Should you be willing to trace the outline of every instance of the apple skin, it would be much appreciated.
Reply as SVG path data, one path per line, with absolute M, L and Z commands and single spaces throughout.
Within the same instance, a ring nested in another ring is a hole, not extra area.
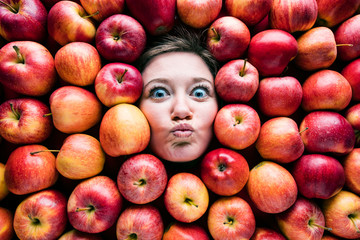
M 298 47 L 296 39 L 289 33 L 285 31 L 278 29 L 269 29 L 260 32 L 255 35 L 251 38 L 250 43 L 248 49 L 248 59 L 251 64 L 257 69 L 260 75 L 265 77 L 270 76 L 280 75 L 284 70 L 292 59 L 294 59 L 298 51 Z
M 39 240 L 56 239 L 60 236 L 65 229 L 67 224 L 66 205 L 67 200 L 63 193 L 62 193 L 57 190 L 48 189 L 50 190 L 45 190 L 32 194 L 22 201 L 17 207 L 14 216 L 14 220 L 13 224 L 15 232 L 19 239 L 37 239 Z
M 161 196 L 164 191 L 166 187 L 168 178 L 166 170 L 164 165 L 158 158 L 153 155 L 149 154 L 137 154 L 127 159 L 121 166 L 118 173 L 117 178 L 117 185 L 120 192 L 124 198 L 131 202 L 135 204 L 144 204 L 149 203 L 155 200 Z
M 289 171 L 282 166 L 274 162 L 268 161 L 263 161 L 251 169 L 248 181 L 246 186 L 250 198 L 259 210 L 268 213 L 279 213 L 284 211 L 292 206 L 295 202 L 297 198 L 298 190 L 295 180 Z
M 345 156 L 342 162 L 345 174 L 345 186 L 352 192 L 356 194 L 360 195 L 360 178 L 358 174 L 357 174 L 360 168 L 360 148 L 354 148 L 349 154 Z
M 303 34 L 297 38 L 298 48 L 298 53 L 294 60 L 295 65 L 301 69 L 307 71 L 313 71 L 327 68 L 331 66 L 335 61 L 337 56 L 337 48 L 333 31 L 327 27 L 314 27 Z
M 5 140 L 15 144 L 31 144 L 43 142 L 45 140 L 49 137 L 52 131 L 53 127 L 51 116 L 46 116 L 50 111 L 49 107 L 46 104 L 39 100 L 31 98 L 19 98 L 15 99 L 11 99 L 4 102 L 0 105 L 0 135 Z
M 79 231 L 75 229 L 72 229 L 61 235 L 61 237 L 57 240 L 101 240 L 103 239 L 99 236 L 101 235 L 87 233 Z
M 123 200 L 114 180 L 106 176 L 99 175 L 83 181 L 78 184 L 71 193 L 68 199 L 67 206 L 68 219 L 71 225 L 77 230 L 88 233 L 100 233 L 110 228 L 117 220 L 120 214 L 123 202 Z
M 235 151 L 229 149 L 223 148 L 217 148 L 207 153 L 203 158 L 201 162 L 200 171 L 200 175 L 202 180 L 205 184 L 208 189 L 212 191 L 216 194 L 223 196 L 230 196 L 236 194 L 242 190 L 246 183 L 248 179 L 249 173 L 249 166 L 245 158 L 239 153 Z
M 0 235 L 0 239 L 5 240 L 11 240 L 14 234 L 13 225 L 13 212 L 6 208 L 2 207 L 0 207 L 0 224 L 1 228 Z
M 104 115 L 101 121 L 99 132 L 99 139 L 102 147 L 106 154 L 113 157 L 117 157 L 123 155 L 128 155 L 138 153 L 144 150 L 150 142 L 150 127 L 146 118 L 139 108 L 131 104 L 123 103 L 111 107 Z
M 169 226 L 165 229 L 162 240 L 210 240 L 210 239 L 205 229 L 193 223 L 183 223 L 175 221 L 175 222 L 169 224 Z
M 131 63 L 135 61 L 142 53 L 145 48 L 147 38 L 146 33 L 142 25 L 136 20 L 132 17 L 127 15 L 121 14 L 115 14 L 102 21 L 98 27 L 96 31 L 95 42 L 96 48 L 102 57 L 109 61 L 116 62 L 120 62 Z
M 177 0 L 176 5 L 177 13 L 181 21 L 193 28 L 199 29 L 207 26 L 211 24 L 216 18 L 219 14 L 222 8 L 222 0 Z
M 58 43 L 63 46 L 71 42 L 83 42 L 92 43 L 95 37 L 96 32 L 96 28 L 94 24 L 88 16 L 85 10 L 79 3 L 72 1 L 65 0 L 57 2 L 54 6 L 52 6 L 48 13 L 47 26 L 48 34 Z
M 349 61 L 354 60 L 360 56 L 360 23 L 359 25 L 360 18 L 360 14 L 356 14 L 358 15 L 353 16 L 340 24 L 340 25 L 335 31 L 334 36 L 335 34 L 335 39 L 337 44 L 352 44 L 352 46 L 338 46 L 338 58 L 341 60 L 345 61 Z
M 124 12 L 125 8 L 125 0 L 79 0 L 81 4 L 87 13 L 92 14 L 95 14 L 92 17 L 94 19 L 98 22 L 101 22 L 112 15 Z M 98 15 L 93 13 L 96 13 L 98 10 Z
M 94 82 L 96 95 L 99 99 L 105 106 L 110 107 L 122 103 L 129 103 L 133 104 L 138 100 L 141 95 L 143 88 L 143 82 L 141 74 L 138 69 L 131 65 L 124 63 L 115 62 L 117 63 L 109 63 L 102 67 L 98 73 L 96 77 Z
M 56 158 L 56 168 L 61 175 L 69 179 L 83 179 L 92 177 L 98 174 L 103 170 L 105 162 L 105 154 L 101 147 L 99 140 L 92 136 L 87 134 L 72 134 L 67 137 L 64 141 Z
M 200 178 L 195 175 L 191 173 L 185 172 L 179 172 L 174 175 L 169 179 L 164 195 L 164 204 L 166 209 L 170 214 L 174 218 L 178 221 L 186 223 L 190 223 L 195 221 L 204 215 L 207 210 L 209 203 L 209 196 L 208 191 L 205 185 Z
M 208 213 L 208 217 L 207 222 L 209 231 L 211 235 L 214 239 L 248 239 L 252 236 L 255 231 L 256 226 L 255 219 L 254 215 L 250 206 L 245 200 L 241 198 L 236 196 L 230 197 L 223 197 L 216 200 L 210 207 Z
M 237 150 L 244 149 L 255 143 L 260 131 L 261 125 L 259 116 L 257 112 L 251 107 L 247 105 L 243 104 L 227 104 L 219 110 L 215 118 L 214 123 L 214 132 L 219 142 L 226 147 L 228 147 Z
M 164 230 L 164 226 L 163 221 L 161 215 L 159 211 L 156 207 L 147 204 L 145 205 L 132 205 L 123 211 L 118 219 L 116 226 L 116 233 L 117 239 L 132 239 L 155 240 L 161 240 L 163 235 Z
M 307 114 L 302 120 L 299 129 L 305 146 L 305 150 L 310 153 L 327 153 L 346 154 L 352 151 L 354 147 L 355 143 L 355 134 L 351 124 L 347 121 L 345 117 L 340 114 L 336 112 L 326 111 L 315 111 Z
M 320 239 L 323 240 L 340 240 L 340 239 L 332 235 L 322 235 L 324 236 Z
M 360 224 L 360 220 L 359 216 L 360 210 L 360 197 L 354 193 L 347 191 L 343 190 L 331 198 L 326 200 L 322 204 L 322 209 L 327 227 L 332 228 L 331 233 L 339 237 L 349 239 L 357 239 L 360 237 L 360 233 L 358 227 Z
M 259 0 L 255 1 L 239 0 L 225 0 L 225 7 L 227 11 L 230 15 L 239 19 L 244 22 L 247 26 L 254 26 L 257 24 L 267 16 L 270 11 L 271 6 L 273 1 L 269 0 Z
M 282 234 L 278 232 L 273 229 L 265 227 L 256 227 L 255 231 L 250 240 L 286 240 L 286 239 Z
M 16 41 L 5 44 L 0 50 L 0 82 L 6 87 L 20 94 L 31 96 L 43 96 L 51 91 L 56 81 L 56 71 L 53 57 L 47 48 L 37 42 L 29 41 Z M 19 50 L 19 57 L 14 47 L 15 45 Z
M 352 100 L 356 101 L 360 101 L 360 59 L 355 59 L 357 60 L 354 60 L 349 63 L 342 69 L 341 74 L 347 79 L 350 84 L 352 88 Z
M 345 117 L 347 120 L 355 130 L 360 130 L 360 103 L 359 103 L 357 104 L 356 104 L 347 109 L 345 113 Z
M 258 90 L 256 94 L 256 100 L 260 111 L 267 116 L 271 117 L 284 116 L 284 117 L 289 116 L 293 114 L 297 111 L 301 104 L 302 100 L 303 92 L 301 84 L 297 79 L 291 76 L 285 76 L 283 77 L 271 77 L 263 78 L 259 83 Z
M 80 86 L 88 86 L 94 84 L 95 79 L 102 66 L 100 56 L 96 48 L 88 43 L 84 42 L 71 42 L 62 47 L 56 52 L 54 60 L 56 69 L 58 73 L 62 80 L 73 85 Z
M 321 209 L 314 201 L 301 197 L 299 197 L 293 205 L 287 210 L 276 215 L 276 220 L 281 231 L 288 239 L 299 240 L 307 239 L 311 240 L 315 240 L 319 239 L 323 236 L 325 224 L 325 218 L 323 213 Z
M 219 70 L 215 78 L 215 87 L 217 92 L 221 99 L 227 102 L 247 102 L 251 100 L 255 95 L 259 85 L 259 74 L 256 68 L 250 63 L 245 60 L 239 59 L 229 61 L 222 66 Z
M 83 132 L 89 129 L 94 126 L 101 121 L 102 115 L 102 104 L 98 99 L 95 94 L 83 88 L 76 86 L 64 86 L 58 88 L 51 93 L 49 100 L 50 108 L 52 115 L 53 123 L 56 129 L 64 133 L 70 134 Z
M 269 22 L 271 27 L 274 28 L 283 30 L 292 33 L 309 30 L 313 27 L 317 19 L 318 9 L 317 0 L 274 0 L 271 7 L 269 14 Z
M 170 31 L 173 27 L 175 23 L 176 4 L 176 0 L 126 0 L 126 4 L 132 16 L 139 21 L 150 34 L 155 36 L 164 34 Z
M 6 184 L 5 179 L 5 164 L 0 162 L 0 201 L 4 199 L 7 195 L 8 197 L 9 191 Z
M 317 0 L 318 8 L 318 18 L 317 23 L 322 26 L 330 27 L 334 27 L 335 26 L 354 15 L 356 11 L 360 6 L 360 1 L 358 0 L 353 1 L 345 0 Z
M 48 188 L 54 185 L 58 178 L 58 173 L 55 166 L 55 156 L 50 152 L 45 152 L 48 150 L 45 146 L 33 144 L 18 147 L 13 151 L 10 154 L 5 166 L 5 182 L 10 192 L 19 195 L 24 195 Z M 32 154 L 38 151 L 43 151 L 35 154 Z
M 217 19 L 212 23 L 207 32 L 206 42 L 207 48 L 218 61 L 224 62 L 242 57 L 247 49 L 250 42 L 250 32 L 247 26 L 242 21 L 235 17 L 229 16 L 225 16 Z

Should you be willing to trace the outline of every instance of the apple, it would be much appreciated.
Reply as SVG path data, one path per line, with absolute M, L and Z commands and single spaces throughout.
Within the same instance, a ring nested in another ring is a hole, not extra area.
M 15 144 L 31 144 L 43 142 L 45 140 L 49 137 L 53 129 L 53 125 L 51 117 L 46 115 L 51 111 L 46 104 L 39 100 L 31 98 L 18 98 L 16 99 L 11 99 L 4 102 L 0 105 L 0 135 L 5 140 Z
M 97 234 L 92 234 L 79 231 L 75 229 L 72 229 L 61 235 L 61 237 L 57 240 L 102 240 L 101 236 Z
M 260 22 L 267 16 L 270 11 L 271 6 L 272 4 L 272 0 L 259 0 L 255 1 L 241 0 L 225 0 L 225 7 L 229 15 L 230 15 L 239 19 L 244 22 L 247 26 L 254 26 Z
M 340 239 L 332 235 L 327 235 L 325 233 L 321 239 L 322 240 L 340 240 Z
M 83 7 L 79 3 L 72 1 L 66 0 L 57 2 L 54 6 L 52 6 L 48 13 L 47 26 L 48 34 L 58 43 L 63 46 L 71 42 L 83 42 L 92 43 L 95 37 L 96 32 L 96 28 L 95 24 L 91 21 L 91 15 L 88 15 Z
M 251 37 L 252 36 L 253 36 L 260 32 L 265 30 L 270 29 L 269 22 L 268 13 L 261 21 L 250 28 Z
M 210 240 L 210 239 L 207 233 L 204 228 L 194 223 L 183 223 L 175 221 L 175 222 L 170 223 L 168 227 L 165 229 L 162 240 Z
M 325 230 L 331 231 L 333 229 L 325 227 L 325 218 L 323 213 L 319 206 L 313 201 L 302 197 L 299 197 L 293 205 L 287 210 L 276 215 L 276 220 L 281 231 L 288 239 L 301 240 L 305 239 L 314 240 L 320 239 L 323 235 Z
M 259 83 L 259 74 L 256 68 L 250 63 L 245 60 L 240 59 L 236 59 L 227 62 L 220 68 L 215 78 L 215 85 L 216 91 L 221 98 L 227 102 L 248 102 L 253 98 L 255 94 L 258 89 Z
M 6 208 L 2 207 L 0 207 L 0 224 L 1 228 L 0 233 L 0 239 L 5 240 L 11 240 L 14 234 L 13 225 L 13 212 L 10 210 Z
M 272 117 L 282 116 L 287 117 L 295 113 L 299 108 L 301 104 L 302 100 L 303 92 L 301 84 L 297 78 L 290 76 L 284 76 L 282 77 L 270 77 L 264 78 L 259 82 L 259 86 L 255 97 L 258 105 L 260 112 L 267 116 Z
M 235 17 L 229 16 L 225 16 L 217 19 L 212 23 L 207 32 L 206 42 L 207 48 L 218 61 L 224 62 L 242 57 L 247 49 L 250 42 L 250 32 L 247 26 L 244 22 Z
M 292 33 L 309 30 L 313 27 L 317 19 L 318 11 L 318 6 L 316 0 L 273 0 L 271 8 L 269 14 L 269 22 L 271 27 L 274 28 L 283 30 Z
M 360 101 L 360 59 L 356 59 L 347 64 L 341 71 L 341 74 L 347 79 L 350 84 L 352 88 L 352 100 L 356 101 Z
M 141 74 L 138 69 L 131 65 L 124 63 L 117 62 L 113 63 L 109 63 L 102 67 L 98 73 L 95 79 L 94 85 L 96 94 L 99 99 L 105 106 L 110 107 L 122 103 L 129 103 L 133 104 L 140 98 L 143 88 L 143 82 Z
M 145 116 L 137 106 L 127 103 L 123 103 L 114 106 L 107 110 L 102 119 L 99 130 L 99 139 L 102 147 L 106 154 L 113 157 L 117 157 L 123 155 L 128 155 L 138 153 L 144 150 L 148 146 L 150 139 L 150 127 Z
M 62 86 L 53 91 L 50 96 L 49 100 L 50 108 L 54 125 L 56 129 L 64 133 L 70 134 L 83 132 L 89 129 L 94 126 L 101 121 L 102 115 L 102 105 L 96 95 L 88 90 L 77 86 Z
M 4 199 L 9 193 L 9 191 L 6 184 L 5 179 L 5 164 L 0 162 L 0 201 Z
M 55 84 L 56 80 L 56 71 L 53 57 L 46 47 L 36 42 L 30 41 L 16 41 L 12 42 L 9 42 L 0 49 L 0 83 L 6 87 L 20 94 L 31 96 L 42 96 L 50 92 Z
M 164 165 L 158 158 L 153 155 L 144 153 L 135 155 L 127 159 L 121 166 L 118 173 L 117 178 L 117 185 L 120 192 L 124 198 L 133 203 L 138 204 L 144 204 L 149 203 L 155 200 L 160 197 L 164 191 L 166 187 L 168 178 L 167 177 L 167 173 Z
M 216 18 L 219 14 L 221 10 L 222 6 L 222 0 L 177 0 L 176 5 L 177 13 L 181 21 L 190 27 L 198 29 L 206 27 L 210 25 Z
M 343 0 L 317 0 L 318 8 L 318 18 L 317 23 L 322 26 L 330 27 L 334 27 L 354 15 L 356 11 L 360 6 L 360 1 L 358 0 L 353 1 Z
M 331 198 L 325 200 L 322 204 L 322 209 L 327 227 L 332 228 L 331 233 L 339 237 L 349 239 L 358 239 L 360 236 L 360 229 L 359 231 L 360 220 L 359 216 L 360 210 L 360 197 L 354 193 L 347 191 L 343 190 Z
M 345 186 L 351 191 L 356 194 L 360 195 L 360 180 L 358 172 L 360 168 L 360 148 L 354 148 L 349 154 L 345 156 L 342 162 L 345 174 Z
M 192 173 L 186 172 L 180 172 L 175 174 L 169 179 L 164 195 L 164 204 L 166 209 L 170 215 L 178 221 L 188 223 L 194 222 L 204 215 L 207 210 L 209 203 L 209 196 L 208 191 L 205 185 L 201 179 Z
M 126 4 L 132 16 L 140 22 L 148 32 L 152 35 L 161 35 L 166 33 L 170 31 L 173 27 L 175 23 L 176 5 L 176 0 L 151 0 L 153 1 L 145 0 L 126 0 Z
M 63 193 L 62 193 L 57 190 L 50 189 L 48 190 L 43 190 L 33 194 L 24 199 L 16 208 L 14 216 L 13 226 L 16 234 L 19 239 L 36 239 L 41 240 L 56 239 L 60 236 L 67 226 L 66 203 L 67 200 Z
M 208 213 L 208 217 L 207 222 L 209 231 L 211 235 L 214 239 L 250 239 L 254 232 L 256 227 L 254 215 L 250 206 L 246 201 L 241 198 L 236 196 L 230 197 L 223 197 L 216 200 L 210 207 Z
M 58 173 L 55 166 L 55 157 L 46 147 L 41 145 L 32 144 L 18 147 L 13 151 L 10 154 L 5 166 L 5 182 L 10 192 L 19 195 L 23 195 L 39 191 L 53 186 L 56 182 L 58 177 Z M 41 151 L 40 154 L 36 152 Z
M 303 82 L 302 86 L 303 92 L 303 96 L 301 105 L 304 110 L 309 112 L 316 110 L 330 110 L 339 111 L 345 109 L 349 104 L 351 100 L 352 96 L 352 91 L 351 86 L 344 76 L 343 76 L 338 72 L 333 70 L 327 69 L 323 69 L 325 70 L 320 70 L 312 74 Z
M 142 53 L 145 48 L 147 38 L 146 33 L 143 27 L 137 20 L 132 17 L 128 15 L 122 14 L 115 14 L 102 21 L 96 30 L 95 41 L 96 48 L 102 57 L 109 61 L 116 62 L 120 62 L 131 63 L 138 59 Z
M 101 59 L 99 54 L 95 47 L 88 43 L 84 42 L 71 42 L 62 47 L 56 52 L 54 60 L 55 62 L 55 67 L 61 79 L 70 84 L 78 86 L 88 86 L 94 84 L 95 79 L 102 66 L 101 63 Z
M 313 71 L 327 68 L 331 66 L 335 61 L 337 56 L 337 46 L 335 41 L 335 37 L 333 32 L 330 28 L 326 27 L 315 27 L 307 31 L 297 38 L 298 48 L 298 53 L 294 60 L 295 65 L 301 69 L 307 71 Z
M 256 227 L 255 231 L 250 240 L 286 240 L 286 239 L 282 234 L 275 230 L 267 227 Z
M 255 143 L 258 137 L 261 127 L 260 118 L 257 112 L 251 107 L 247 105 L 243 104 L 235 104 L 228 104 L 221 108 L 218 112 L 215 118 L 214 123 L 214 132 L 216 137 L 221 144 L 227 147 L 237 150 L 244 149 Z
M 22 0 L 16 1 L 6 0 L 2 0 L 0 4 L 0 29 L 1 27 L 0 35 L 9 42 L 16 41 L 29 41 L 42 42 L 45 38 L 47 34 L 46 30 L 47 18 L 47 11 L 43 3 L 39 0 Z
M 335 38 L 337 44 L 344 44 L 348 46 L 338 46 L 338 58 L 343 61 L 349 61 L 354 60 L 360 56 L 360 14 L 358 14 L 349 18 L 340 24 L 340 26 L 336 29 L 334 34 Z
M 347 121 L 345 117 L 340 114 L 336 112 L 328 111 L 315 111 L 307 114 L 302 120 L 299 129 L 305 146 L 305 150 L 310 153 L 327 153 L 346 154 L 352 151 L 354 147 L 355 143 L 355 134 L 351 124 Z M 303 130 L 308 129 L 305 131 Z
M 345 115 L 344 115 L 347 120 L 355 130 L 360 130 L 360 103 L 359 103 L 350 107 L 346 110 Z
M 295 202 L 297 198 L 298 193 L 298 189 L 295 180 L 289 171 L 285 168 L 279 164 L 274 162 L 268 161 L 262 161 L 250 170 L 249 178 L 246 186 L 250 198 L 258 209 L 263 212 L 276 214 L 284 211 L 291 207 Z
M 94 13 L 99 12 L 91 17 L 94 18 L 97 22 L 101 22 L 112 15 L 121 13 L 125 11 L 125 0 L 95 0 L 79 0 L 82 6 L 88 14 L 89 13 Z
M 117 239 L 133 239 L 156 240 L 161 240 L 163 235 L 164 229 L 163 221 L 160 213 L 158 209 L 151 205 L 132 205 L 127 208 L 123 211 L 118 219 L 116 226 L 116 235 Z
M 299 131 L 297 124 L 292 118 L 286 117 L 276 117 L 268 120 L 261 125 L 260 133 L 255 145 L 257 150 L 263 159 L 271 160 L 280 163 L 288 163 L 292 162 L 296 160 L 303 154 L 304 150 L 304 145 L 301 137 Z
M 233 150 L 228 149 L 224 148 L 218 148 L 210 151 L 204 156 L 201 162 L 200 169 L 201 178 L 204 183 L 208 189 L 212 191 L 216 194 L 224 196 L 230 196 L 236 194 L 242 190 L 246 183 L 248 179 L 249 173 L 249 166 L 245 158 L 239 153 Z
M 298 50 L 297 42 L 294 36 L 287 32 L 279 29 L 269 29 L 260 32 L 256 34 L 251 38 L 247 54 L 249 62 L 258 70 L 260 75 L 264 76 L 271 76 L 280 75 L 285 69 L 288 65 L 291 60 L 294 59 L 297 54 Z
M 71 193 L 68 199 L 67 206 L 67 213 L 70 224 L 77 230 L 88 233 L 100 233 L 110 228 L 117 220 L 120 214 L 123 202 L 122 197 L 118 189 L 114 180 L 106 176 L 99 175 L 80 182 Z

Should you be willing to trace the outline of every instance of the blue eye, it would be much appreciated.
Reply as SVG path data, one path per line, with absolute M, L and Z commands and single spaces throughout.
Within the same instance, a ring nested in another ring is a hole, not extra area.
M 208 90 L 206 88 L 202 87 L 198 87 L 196 88 L 192 91 L 192 95 L 197 98 L 204 98 L 208 96 Z
M 168 93 L 165 89 L 161 88 L 156 88 L 152 90 L 151 89 L 150 96 L 150 97 L 158 99 L 161 98 L 165 97 L 169 94 Z

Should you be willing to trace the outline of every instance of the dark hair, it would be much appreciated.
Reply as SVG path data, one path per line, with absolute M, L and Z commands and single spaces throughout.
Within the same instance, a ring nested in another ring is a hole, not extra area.
M 140 72 L 144 70 L 150 61 L 155 57 L 162 54 L 172 52 L 190 52 L 195 54 L 202 58 L 208 67 L 214 78 L 218 70 L 218 64 L 216 60 L 211 53 L 207 49 L 205 43 L 205 39 L 203 39 L 203 32 L 196 31 L 196 30 L 185 27 L 181 25 L 178 25 L 173 28 L 171 32 L 153 39 L 151 41 L 147 47 L 144 52 L 139 58 L 137 62 L 137 67 Z

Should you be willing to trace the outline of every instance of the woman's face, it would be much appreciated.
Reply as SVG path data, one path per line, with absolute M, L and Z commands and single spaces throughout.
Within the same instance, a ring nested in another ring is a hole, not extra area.
M 184 52 L 172 52 L 159 55 L 152 59 L 142 74 L 144 85 L 143 94 L 140 100 L 140 108 L 147 118 L 151 128 L 151 137 L 150 146 L 156 155 L 166 160 L 177 162 L 181 162 L 194 160 L 202 155 L 206 149 L 212 137 L 212 125 L 218 109 L 214 85 L 214 79 L 210 71 L 204 61 L 196 54 Z

